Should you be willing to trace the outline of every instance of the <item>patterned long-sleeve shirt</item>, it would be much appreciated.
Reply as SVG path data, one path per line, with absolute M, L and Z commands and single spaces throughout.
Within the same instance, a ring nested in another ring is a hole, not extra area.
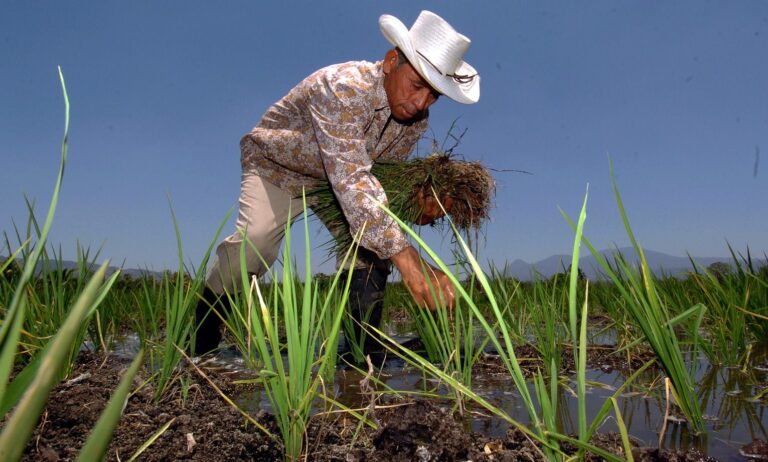
M 384 78 L 381 62 L 373 63 L 361 61 L 334 65 L 318 70 L 293 88 L 286 96 L 269 108 L 258 125 L 241 139 L 241 161 L 244 171 L 254 171 L 268 181 L 299 197 L 303 188 L 312 189 L 325 180 L 329 182 L 340 204 L 353 236 L 365 225 L 361 246 L 376 253 L 381 259 L 387 259 L 404 249 L 408 244 L 398 225 L 371 199 L 387 204 L 387 199 L 381 184 L 371 173 L 372 163 L 378 160 L 405 160 L 427 127 L 427 118 L 406 125 L 392 118 L 383 84 Z

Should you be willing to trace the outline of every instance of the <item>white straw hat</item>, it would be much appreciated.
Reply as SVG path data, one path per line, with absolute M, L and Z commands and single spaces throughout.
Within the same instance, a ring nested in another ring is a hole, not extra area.
M 399 19 L 389 15 L 382 15 L 379 19 L 380 29 L 388 41 L 400 49 L 414 68 L 435 90 L 460 103 L 473 104 L 479 100 L 480 92 L 480 77 L 472 66 L 463 61 L 463 57 L 471 42 L 469 38 L 455 31 L 449 23 L 439 16 L 429 11 L 422 11 L 409 31 Z

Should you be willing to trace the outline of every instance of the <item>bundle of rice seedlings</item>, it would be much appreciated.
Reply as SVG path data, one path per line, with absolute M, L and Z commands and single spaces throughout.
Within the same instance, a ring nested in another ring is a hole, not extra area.
M 373 175 L 378 179 L 386 193 L 390 209 L 407 223 L 418 224 L 422 213 L 418 198 L 424 198 L 436 195 L 445 206 L 447 198 L 451 199 L 452 203 L 448 214 L 456 227 L 463 232 L 478 229 L 489 216 L 491 205 L 491 198 L 495 191 L 495 183 L 489 171 L 478 162 L 469 162 L 456 159 L 446 153 L 438 152 L 426 157 L 420 157 L 401 162 L 389 161 L 375 163 L 372 168 Z M 321 187 L 307 192 L 307 200 L 313 204 L 313 212 L 330 229 L 334 230 L 333 250 L 338 252 L 348 248 L 352 241 L 348 224 L 329 183 Z

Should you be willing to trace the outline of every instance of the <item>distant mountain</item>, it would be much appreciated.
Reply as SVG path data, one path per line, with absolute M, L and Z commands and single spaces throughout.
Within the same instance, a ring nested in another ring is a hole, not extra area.
M 107 277 L 118 270 L 121 270 L 123 275 L 128 275 L 134 278 L 142 277 L 148 275 L 157 278 L 162 277 L 162 272 L 143 269 L 131 268 L 121 268 L 114 266 L 109 266 L 106 272 Z M 66 260 L 62 260 L 61 263 L 62 268 L 66 270 L 78 270 L 78 265 L 76 261 Z M 6 261 L 8 257 L 0 255 L 0 264 Z M 98 269 L 99 265 L 93 264 L 90 269 L 94 271 Z M 41 269 L 41 265 L 38 263 L 36 270 L 38 273 Z
M 557 273 L 565 272 L 569 267 L 571 262 L 571 255 L 553 255 L 537 262 L 529 263 L 519 259 L 515 260 L 507 266 L 508 274 L 520 280 L 527 281 L 532 279 L 535 273 L 541 278 L 548 278 Z M 644 249 L 645 256 L 649 266 L 655 275 L 682 276 L 694 269 L 688 257 L 678 257 L 652 250 Z M 580 257 L 579 267 L 589 279 L 599 279 L 603 277 L 603 271 L 594 256 L 588 252 Z M 599 252 L 602 257 L 612 263 L 616 254 L 621 253 L 628 262 L 637 265 L 639 261 L 639 257 L 632 246 L 616 249 L 606 249 Z M 694 261 L 704 268 L 716 262 L 722 262 L 730 265 L 734 262 L 729 258 L 711 257 L 693 257 Z M 765 260 L 754 260 L 758 267 L 765 264 Z

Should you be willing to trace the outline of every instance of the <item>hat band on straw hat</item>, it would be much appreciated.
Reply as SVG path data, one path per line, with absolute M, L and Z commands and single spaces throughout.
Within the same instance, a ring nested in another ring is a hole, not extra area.
M 456 82 L 462 84 L 471 82 L 478 75 L 477 73 L 470 75 L 464 75 L 453 73 L 449 74 L 444 72 L 436 65 L 431 61 L 422 53 L 418 50 L 415 50 L 417 54 L 418 54 L 439 73 L 444 76 L 453 78 Z

